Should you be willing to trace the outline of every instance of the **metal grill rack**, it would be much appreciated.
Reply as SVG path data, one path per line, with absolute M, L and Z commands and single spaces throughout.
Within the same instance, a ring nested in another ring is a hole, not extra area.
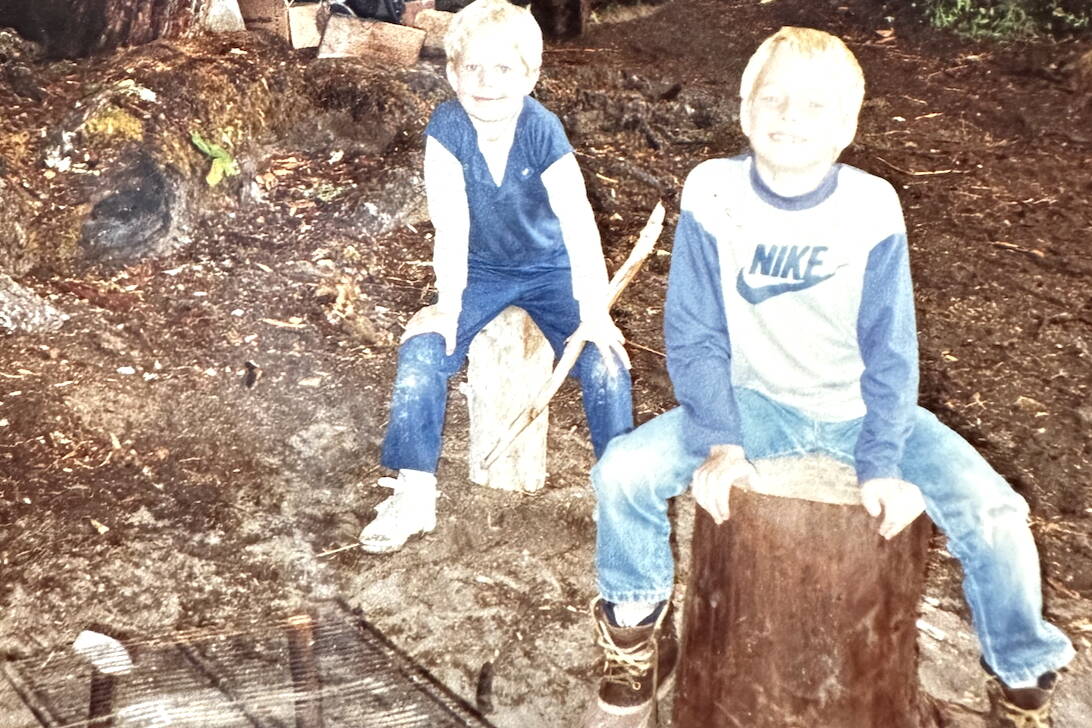
M 272 622 L 253 623 L 240 628 L 178 632 L 159 637 L 123 642 L 134 665 L 127 674 L 104 674 L 70 648 L 3 663 L 3 673 L 41 725 L 50 728 L 210 728 L 493 728 L 476 710 L 445 687 L 362 618 L 340 605 Z

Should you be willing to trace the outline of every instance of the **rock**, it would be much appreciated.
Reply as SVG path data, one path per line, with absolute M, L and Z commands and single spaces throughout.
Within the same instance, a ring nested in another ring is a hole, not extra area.
M 12 28 L 0 27 L 0 63 L 33 61 L 38 59 L 42 54 L 40 46 L 24 38 Z
M 33 292 L 17 283 L 10 276 L 0 273 L 0 332 L 10 334 L 18 332 L 31 333 L 57 330 L 69 317 L 51 305 Z
M 27 223 L 35 217 L 39 203 L 20 186 L 14 183 L 11 179 L 0 175 L 0 262 L 0 270 L 5 270 L 15 275 L 22 275 L 35 265 L 35 259 L 29 250 L 30 230 Z
M 47 128 L 41 142 L 27 151 L 30 160 L 20 160 L 24 179 L 33 184 L 35 215 L 29 218 L 25 239 L 6 243 L 20 245 L 29 265 L 59 272 L 69 271 L 88 261 L 124 264 L 179 249 L 199 219 L 238 205 L 241 176 L 213 187 L 205 180 L 212 160 L 191 141 L 192 132 L 224 149 L 234 160 L 245 161 L 262 152 L 266 143 L 284 136 L 285 130 L 308 104 L 301 87 L 302 74 L 282 72 L 290 49 L 270 36 L 229 34 L 178 42 L 149 44 L 124 52 L 108 64 L 79 65 L 65 87 L 49 87 L 50 95 L 67 94 L 73 97 L 67 115 Z M 44 175 L 26 176 L 26 168 L 45 167 Z
M 4 77 L 7 83 L 18 96 L 34 101 L 41 101 L 43 97 L 43 91 L 30 68 L 22 63 L 8 63 L 3 66 Z
M 405 25 L 413 27 L 422 27 L 415 23 L 416 15 L 423 10 L 436 10 L 436 0 L 409 0 L 405 5 L 401 21 Z
M 1078 58 L 1073 67 L 1077 87 L 1085 93 L 1092 93 L 1092 50 L 1086 52 Z
M 93 206 L 83 228 L 82 242 L 88 258 L 92 261 L 122 263 L 138 260 L 155 252 L 167 243 L 172 220 L 172 203 L 176 197 L 163 169 L 149 157 L 143 154 L 131 164 L 113 171 L 104 187 L 98 191 L 101 197 Z
M 454 15 L 448 12 L 425 8 L 415 13 L 412 25 L 425 31 L 426 35 L 424 41 L 423 50 L 436 54 L 442 55 L 444 51 L 443 41 Z
M 211 0 L 205 19 L 205 28 L 213 33 L 242 31 L 246 29 L 237 0 Z
M 1092 427 L 1092 403 L 1090 403 L 1077 408 L 1076 413 L 1079 420 L 1087 426 Z
M 418 167 L 402 167 L 381 170 L 369 183 L 369 189 L 363 200 L 352 214 L 351 218 L 358 231 L 367 236 L 377 236 L 408 224 L 415 226 L 428 220 L 423 178 Z

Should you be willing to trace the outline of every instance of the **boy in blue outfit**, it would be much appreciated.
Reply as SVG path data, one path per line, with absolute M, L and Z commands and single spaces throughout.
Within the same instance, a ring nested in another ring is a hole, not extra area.
M 600 457 L 610 439 L 632 428 L 631 384 L 622 335 L 610 319 L 607 303 L 607 278 L 598 232 L 577 162 L 558 118 L 529 96 L 538 79 L 543 46 L 541 32 L 529 10 L 502 0 L 477 0 L 455 15 L 445 39 L 448 78 L 457 98 L 437 107 L 426 129 L 425 182 L 429 211 L 435 230 L 434 265 L 438 302 L 416 313 L 404 332 L 381 463 L 399 474 L 379 481 L 395 493 L 376 508 L 377 516 L 360 534 L 361 547 L 374 554 L 398 550 L 413 535 L 433 530 L 436 520 L 436 478 L 449 378 L 462 367 L 473 336 L 510 304 L 525 309 L 559 355 L 569 337 L 590 342 L 575 365 L 595 454 Z
M 729 517 L 730 486 L 756 476 L 749 460 L 819 452 L 855 466 L 867 512 L 879 518 L 879 533 L 890 539 L 925 510 L 946 536 L 964 571 L 964 588 L 989 676 L 992 725 L 1006 728 L 1047 726 L 1055 675 L 1075 654 L 1066 636 L 1042 619 L 1038 554 L 1027 523 L 1028 506 L 968 443 L 916 404 L 918 377 L 917 344 L 905 227 L 896 193 L 887 182 L 835 160 L 853 138 L 864 91 L 863 74 L 849 49 L 835 37 L 812 29 L 784 28 L 761 44 L 742 74 L 740 121 L 752 147 L 749 155 L 703 162 L 688 176 L 682 195 L 665 310 L 668 368 L 680 406 L 615 440 L 591 473 L 598 500 L 597 566 L 600 595 L 593 605 L 605 671 L 583 724 L 587 728 L 649 725 L 657 699 L 673 678 L 677 648 L 668 608 L 674 579 L 666 501 L 690 488 L 698 504 L 720 524 Z

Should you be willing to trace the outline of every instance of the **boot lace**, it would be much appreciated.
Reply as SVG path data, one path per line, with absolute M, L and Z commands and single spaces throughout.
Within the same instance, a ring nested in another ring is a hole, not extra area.
M 1005 728 L 1049 728 L 1050 711 L 1048 706 L 1043 706 L 1037 709 L 1024 709 L 1005 701 L 1001 701 L 1002 717 L 1009 722 L 1001 724 Z
M 1006 698 L 1001 685 L 995 678 L 991 678 L 992 687 L 996 692 L 996 699 L 1001 719 L 1000 728 L 1050 728 L 1051 701 L 1049 700 L 1037 708 L 1027 709 L 1016 705 Z
M 605 623 L 599 622 L 598 627 L 599 633 L 597 643 L 604 651 L 604 679 L 613 683 L 627 685 L 635 691 L 641 690 L 640 680 L 652 670 L 655 657 L 654 637 L 628 648 L 620 647 L 615 644 Z

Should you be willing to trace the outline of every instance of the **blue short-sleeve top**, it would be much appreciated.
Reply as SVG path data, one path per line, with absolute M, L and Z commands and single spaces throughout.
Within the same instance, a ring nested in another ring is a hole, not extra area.
M 528 96 L 524 99 L 501 185 L 496 184 L 478 147 L 476 130 L 458 100 L 445 101 L 435 110 L 425 131 L 461 162 L 470 215 L 469 266 L 498 270 L 530 271 L 565 267 L 569 265 L 558 219 L 550 205 L 541 174 L 572 149 L 559 119 L 537 101 Z

